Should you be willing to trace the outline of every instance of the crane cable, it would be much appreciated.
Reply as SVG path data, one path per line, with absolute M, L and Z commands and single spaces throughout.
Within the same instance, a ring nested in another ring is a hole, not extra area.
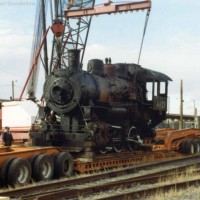
M 139 65 L 141 54 L 142 49 L 143 45 L 143 43 L 146 31 L 147 26 L 150 13 L 150 9 L 147 10 L 147 11 L 145 23 L 143 33 L 141 44 L 138 58 L 138 63 L 137 64 Z

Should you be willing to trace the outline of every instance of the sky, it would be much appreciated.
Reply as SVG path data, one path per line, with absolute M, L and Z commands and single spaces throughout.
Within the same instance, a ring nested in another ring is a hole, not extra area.
M 158 71 L 168 75 L 173 81 L 169 83 L 169 103 L 168 112 L 176 114 L 179 113 L 180 97 L 180 81 L 183 80 L 183 114 L 194 114 L 194 105 L 200 111 L 200 91 L 199 85 L 200 75 L 200 28 L 199 24 L 200 12 L 200 1 L 196 0 L 191 1 L 185 0 L 172 0 L 164 1 L 152 0 L 152 6 L 146 32 L 140 62 L 140 66 Z M 12 95 L 12 80 L 14 84 L 15 97 L 19 97 L 27 77 L 29 69 L 33 36 L 36 7 L 36 0 L 0 0 L 0 98 L 10 98 Z M 105 57 L 111 57 L 113 63 L 121 62 L 124 63 L 137 63 L 146 15 L 146 11 L 139 11 L 130 13 L 103 15 L 97 17 L 93 17 L 84 59 L 84 69 L 86 67 L 88 60 L 95 58 L 104 60 Z M 41 71 L 38 86 L 38 93 L 41 93 L 44 80 L 43 72 Z M 96 0 L 96 4 L 107 2 L 102 0 Z M 121 0 L 113 2 L 123 2 Z

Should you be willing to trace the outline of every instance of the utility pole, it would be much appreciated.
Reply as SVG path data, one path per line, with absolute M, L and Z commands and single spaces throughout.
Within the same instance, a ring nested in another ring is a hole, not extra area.
M 15 87 L 14 82 L 18 81 L 17 80 L 13 81 L 15 80 L 12 80 L 12 100 L 16 99 L 15 98 Z
M 183 129 L 183 82 L 181 79 L 180 86 L 180 125 L 179 129 Z
M 195 104 L 195 100 L 193 100 L 193 104 L 194 114 L 194 128 L 196 128 L 196 117 L 197 113 Z
M 15 80 L 12 80 L 12 85 L 11 83 L 12 91 L 12 98 L 13 102 L 15 98 L 15 87 L 14 82 L 17 82 L 17 80 L 13 81 Z
M 12 79 L 12 100 L 14 100 L 14 81 Z

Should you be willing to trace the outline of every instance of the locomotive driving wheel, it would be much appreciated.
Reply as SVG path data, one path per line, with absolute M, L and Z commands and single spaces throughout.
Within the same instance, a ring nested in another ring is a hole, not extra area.
M 129 150 L 132 151 L 137 150 L 140 144 L 142 144 L 142 141 L 135 127 L 131 127 L 128 133 L 128 136 L 126 142 L 127 140 L 127 145 Z
M 123 147 L 122 140 L 122 139 L 120 131 L 114 130 L 113 136 L 112 139 L 112 145 L 115 152 L 120 153 L 122 150 L 122 145 Z
M 100 154 L 106 154 L 107 152 L 107 150 L 105 146 L 101 146 L 100 148 L 99 146 L 99 150 Z

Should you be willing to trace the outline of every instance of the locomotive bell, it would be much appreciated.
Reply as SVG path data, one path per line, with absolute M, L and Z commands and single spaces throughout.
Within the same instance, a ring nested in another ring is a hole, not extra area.
M 68 67 L 74 71 L 76 71 L 80 69 L 80 49 L 69 49 L 68 52 Z

